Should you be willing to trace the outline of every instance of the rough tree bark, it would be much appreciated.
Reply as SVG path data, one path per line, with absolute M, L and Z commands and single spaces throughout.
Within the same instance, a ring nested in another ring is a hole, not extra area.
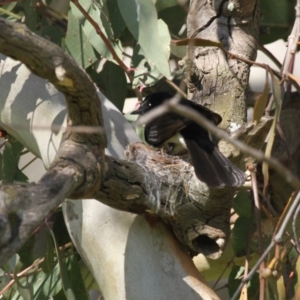
M 229 221 L 231 201 L 236 191 L 234 188 L 212 189 L 197 180 L 192 169 L 189 165 L 174 157 L 163 156 L 139 144 L 131 145 L 127 150 L 127 161 L 105 155 L 106 140 L 101 113 L 101 108 L 96 89 L 85 73 L 57 48 L 33 35 L 19 25 L 0 20 L 0 52 L 24 62 L 34 73 L 47 79 L 55 85 L 65 96 L 69 113 L 67 127 L 55 159 L 51 164 L 49 171 L 38 184 L 26 187 L 4 186 L 1 190 L 1 230 L 3 234 L 0 240 L 0 265 L 27 240 L 34 228 L 43 221 L 47 214 L 67 197 L 74 198 L 94 198 L 112 207 L 134 213 L 145 214 L 148 210 L 157 214 L 172 227 L 177 236 L 188 249 L 216 258 L 221 255 L 230 234 Z M 189 47 L 187 59 L 188 82 L 189 90 L 193 98 L 221 114 L 223 118 L 222 128 L 226 129 L 242 126 L 246 120 L 246 93 L 250 66 L 243 62 L 231 59 L 218 49 Z M 227 1 L 201 1 L 191 0 L 188 21 L 188 32 L 190 37 L 199 37 L 211 40 L 221 41 L 230 52 L 249 59 L 255 59 L 256 43 L 258 33 L 258 14 L 256 1 L 231 1 L 233 11 Z M 271 122 L 266 118 L 264 125 L 253 130 L 253 126 L 244 127 L 235 135 L 249 144 L 262 145 Z M 245 158 L 239 150 L 222 142 L 220 146 L 223 153 L 244 169 Z M 68 201 L 64 206 L 66 220 L 73 226 L 77 217 L 75 209 L 81 202 Z M 77 240 L 78 236 L 69 226 L 71 235 L 84 258 L 88 261 L 87 245 L 83 250 Z M 1 121 L 6 130 L 14 134 L 13 123 Z M 75 125 L 84 129 L 93 125 L 93 130 L 89 132 L 76 131 Z M 26 213 L 24 207 L 18 207 L 21 194 L 26 200 Z M 161 164 L 173 167 L 161 169 Z M 47 191 L 47 185 L 54 183 Z M 38 211 L 34 208 L 41 204 Z M 31 219 L 32 215 L 36 215 L 36 219 Z M 90 265 L 95 275 L 95 268 Z M 215 297 L 211 292 L 210 299 Z M 46 201 L 48 206 L 42 206 Z

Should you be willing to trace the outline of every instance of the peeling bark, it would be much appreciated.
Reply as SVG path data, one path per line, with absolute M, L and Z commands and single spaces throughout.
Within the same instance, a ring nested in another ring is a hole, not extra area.
M 189 47 L 187 60 L 188 70 L 188 86 L 193 99 L 217 112 L 222 116 L 223 120 L 221 127 L 227 129 L 234 123 L 238 125 L 243 125 L 246 121 L 246 96 L 250 67 L 248 64 L 226 56 L 220 49 L 212 47 Z M 189 37 L 196 37 L 221 42 L 227 50 L 234 54 L 248 59 L 255 60 L 256 56 L 256 42 L 258 37 L 259 21 L 259 14 L 256 0 L 248 1 L 217 1 L 191 0 L 190 7 L 187 23 Z M 230 2 L 234 7 L 232 11 L 228 10 Z

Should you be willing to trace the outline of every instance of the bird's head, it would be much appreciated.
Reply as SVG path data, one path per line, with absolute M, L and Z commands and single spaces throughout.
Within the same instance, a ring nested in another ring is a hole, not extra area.
M 165 101 L 173 97 L 172 96 L 172 95 L 168 93 L 164 92 L 155 92 L 157 93 L 153 93 L 145 97 L 145 99 L 141 102 L 139 108 L 131 112 L 131 114 L 137 114 L 141 115 L 146 113 L 152 109 L 160 105 Z

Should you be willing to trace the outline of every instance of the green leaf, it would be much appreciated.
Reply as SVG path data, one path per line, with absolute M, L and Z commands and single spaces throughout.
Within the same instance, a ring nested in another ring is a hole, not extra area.
M 1 152 L 0 154 L 0 181 L 4 180 L 3 179 L 3 156 Z
M 2 269 L 0 269 L 0 290 L 1 290 L 9 283 L 11 279 L 10 274 L 6 272 Z
M 298 276 L 292 276 L 294 277 L 293 280 L 292 285 L 294 290 L 294 294 L 297 295 L 299 295 L 300 293 L 300 279 L 299 281 L 300 275 L 300 258 L 299 255 L 295 265 L 295 271 L 297 275 Z
M 53 300 L 66 300 L 66 297 L 64 292 L 63 289 L 61 291 L 54 296 L 53 295 Z
M 163 76 L 159 70 L 153 65 L 150 65 L 144 56 L 144 53 L 140 46 L 141 45 L 137 45 L 134 50 L 133 56 L 132 59 L 132 63 L 135 68 L 134 77 L 132 84 L 132 88 L 136 88 L 142 85 L 146 86 L 150 86 L 154 85 L 157 81 L 161 79 Z
M 237 257 L 240 257 L 246 255 L 247 249 L 251 245 L 248 245 L 249 233 L 249 229 L 250 219 L 245 217 L 239 217 L 235 222 L 231 237 L 232 245 L 234 251 Z
M 104 65 L 103 69 L 99 74 L 99 79 L 100 81 L 98 85 L 107 98 L 111 101 L 117 106 L 120 111 L 122 111 L 127 93 L 127 83 L 126 76 L 123 70 L 118 66 L 108 61 Z
M 1 5 L 0 10 L 0 15 L 7 15 L 8 17 L 7 19 L 12 21 L 12 22 L 16 20 L 21 18 L 22 17 L 18 15 L 13 13 L 12 11 L 15 7 L 17 4 L 16 0 L 15 2 L 13 2 Z
M 272 125 L 269 132 L 268 139 L 265 152 L 265 156 L 267 157 L 271 157 L 272 148 L 274 143 L 275 136 L 276 130 L 276 126 L 280 116 L 282 100 L 281 99 L 281 87 L 280 87 L 278 79 L 276 79 L 273 73 L 270 69 L 270 73 L 272 82 L 272 89 L 274 100 L 276 107 Z M 262 172 L 264 176 L 264 189 L 266 188 L 269 182 L 269 168 L 267 163 L 263 162 L 262 168 Z
M 32 235 L 18 251 L 18 254 L 22 263 L 24 268 L 25 268 L 31 265 L 36 258 L 36 257 L 33 256 L 33 252 L 35 245 L 36 240 L 35 235 Z
M 178 0 L 157 0 L 155 4 L 156 8 L 158 11 L 163 9 L 178 5 Z
M 72 12 L 72 10 L 69 10 L 68 19 L 68 28 L 65 40 L 64 47 L 70 55 L 74 58 L 77 63 L 85 69 L 95 62 L 97 59 L 94 52 L 93 48 L 91 44 L 86 37 L 84 33 L 82 28 L 80 19 L 75 17 Z
M 78 263 L 80 270 L 81 275 L 85 286 L 88 291 L 93 290 L 95 290 L 100 291 L 99 287 L 92 274 L 82 259 Z
M 62 258 L 61 256 L 61 252 L 58 246 L 56 241 L 55 236 L 52 230 L 49 230 L 53 240 L 55 246 L 58 262 L 59 266 L 60 274 L 61 279 L 64 292 L 66 296 L 67 300 L 74 300 L 78 299 L 79 300 L 81 298 L 77 298 L 75 293 L 72 287 L 68 273 L 67 266 L 65 262 Z
M 249 218 L 251 213 L 251 208 L 252 204 L 250 196 L 250 192 L 246 191 L 240 191 L 236 196 L 233 201 L 233 206 L 234 210 L 240 217 L 244 217 Z
M 255 104 L 253 114 L 253 119 L 256 123 L 257 126 L 261 119 L 261 118 L 263 115 L 267 104 L 269 93 L 269 86 L 268 79 L 267 77 L 264 88 L 263 93 L 259 95 Z
M 35 294 L 34 292 L 35 297 L 34 300 L 41 300 L 48 299 L 52 296 L 56 295 L 60 291 L 62 290 L 62 284 L 60 276 L 60 270 L 58 262 L 53 269 L 51 273 L 48 274 L 48 275 L 43 272 L 39 272 L 35 278 L 33 278 L 32 283 L 33 283 Z
M 0 290 L 1 290 L 11 281 L 11 277 L 10 274 L 13 273 L 17 266 L 19 261 L 19 257 L 16 253 L 11 256 L 11 257 L 6 263 L 0 270 Z M 4 300 L 9 299 L 11 299 L 14 292 L 15 293 L 16 291 L 15 286 L 14 286 L 10 289 L 9 289 L 4 293 L 3 298 Z
M 140 45 L 136 45 L 132 58 L 132 64 L 135 68 L 134 77 L 132 84 L 132 88 L 136 88 L 140 86 L 152 86 L 163 77 L 163 76 L 159 69 L 154 65 L 148 62 L 145 57 L 146 55 Z M 170 42 L 169 36 L 169 32 L 166 24 L 161 20 L 158 21 L 159 29 L 159 35 L 161 40 Z
M 120 41 L 115 41 L 112 28 L 108 18 L 109 13 L 106 4 L 103 0 L 94 1 L 88 0 L 79 0 L 80 3 L 89 15 L 98 25 L 102 32 L 106 36 L 117 55 L 122 60 L 122 53 L 123 49 Z M 98 53 L 107 59 L 116 63 L 110 51 L 100 36 L 96 31 L 95 27 L 87 20 L 83 16 L 73 3 L 71 3 L 72 14 L 82 22 L 83 30 L 87 39 Z
M 288 1 L 284 0 L 277 0 L 275 1 L 271 0 L 260 1 L 260 6 L 262 18 L 259 26 L 266 26 L 270 28 L 270 34 L 260 36 L 260 40 L 264 43 L 270 43 L 275 41 L 279 39 L 286 39 L 290 33 L 292 25 L 293 25 L 295 17 L 295 10 L 296 0 L 292 0 Z
M 14 277 L 17 287 L 17 289 L 21 297 L 25 300 L 32 300 L 33 298 L 33 290 L 32 285 L 31 285 L 27 282 L 23 283 L 25 284 L 23 286 L 18 276 L 17 275 L 16 268 L 14 272 Z
M 109 14 L 109 19 L 111 23 L 112 31 L 113 29 L 114 37 L 115 39 L 119 38 L 123 31 L 125 30 L 126 26 L 126 25 L 123 19 L 118 6 L 118 0 L 110 0 L 106 2 L 106 3 Z
M 77 259 L 75 255 L 71 255 L 66 259 L 67 269 L 68 269 L 68 273 L 72 287 L 72 289 L 76 295 L 76 299 L 81 300 L 89 300 L 88 292 L 87 292 L 82 276 L 79 265 Z
M 17 169 L 16 172 L 14 180 L 18 182 L 22 182 L 26 183 L 30 180 L 29 179 L 21 170 Z
M 241 279 L 244 273 L 244 267 L 240 267 L 234 265 L 230 273 L 228 280 L 228 291 L 231 298 L 239 286 L 241 282 Z M 247 285 L 248 291 L 248 299 L 257 299 L 257 297 L 259 290 L 259 276 L 256 272 L 248 283 Z
M 65 37 L 65 33 L 61 28 L 56 25 L 56 23 L 50 24 L 46 18 L 43 18 L 41 21 L 41 27 L 39 31 L 38 30 L 38 34 L 56 44 L 62 47 L 63 47 L 63 41 Z
M 16 254 L 11 255 L 13 256 L 6 262 L 6 264 L 1 268 L 6 271 L 5 272 L 9 273 L 13 273 L 13 271 L 14 271 L 16 267 L 19 262 L 20 259 L 18 254 L 14 253 Z
M 47 275 L 43 272 L 33 272 L 33 274 L 19 279 L 20 284 L 24 285 L 27 283 L 32 289 L 33 298 L 30 299 L 39 300 L 43 300 L 48 299 L 57 294 L 62 288 L 60 276 L 60 272 L 58 262 L 50 274 Z M 9 298 L 9 300 L 18 300 L 22 299 L 18 290 L 14 295 L 14 296 Z
M 24 0 L 21 2 L 24 10 L 25 19 L 25 23 L 26 25 L 31 31 L 36 32 L 37 30 L 37 14 L 36 5 L 38 1 L 39 0 Z
M 224 49 L 223 45 L 221 42 L 217 42 L 205 39 L 197 38 L 185 38 L 187 39 L 176 40 L 172 40 L 171 43 L 178 46 L 185 46 L 189 45 L 190 46 L 213 47 L 217 47 L 221 49 Z
M 160 27 L 157 17 L 157 13 L 153 2 L 148 0 L 118 0 L 119 9 L 129 30 L 141 47 L 149 64 L 153 64 L 165 77 L 170 78 L 170 71 L 168 62 L 170 50 L 169 44 L 170 36 L 165 40 L 161 40 L 159 27 Z
M 28 241 L 19 249 L 18 253 L 20 257 L 20 261 L 21 261 L 23 265 L 22 267 L 25 268 L 31 265 L 36 260 L 41 258 L 45 256 L 47 252 L 47 245 L 49 242 L 49 233 L 47 228 L 43 226 L 36 233 L 30 237 Z M 50 244 L 51 242 L 53 240 L 50 240 Z
M 187 11 L 180 5 L 176 5 L 178 6 L 173 6 L 163 10 L 159 12 L 159 18 L 161 18 L 167 25 L 172 36 L 176 36 L 174 37 L 181 36 L 182 38 L 186 37 L 187 30 L 182 30 L 187 27 L 186 26 Z
M 54 252 L 55 254 L 55 249 L 52 238 L 49 233 L 47 236 L 47 248 L 44 259 L 43 263 L 41 265 L 42 269 L 45 274 L 50 274 L 53 270 L 56 264 L 55 261 L 55 257 Z
M 184 47 L 176 46 L 175 44 L 171 44 L 170 47 L 171 47 L 171 51 L 172 55 L 176 56 L 178 58 L 182 59 L 186 54 L 186 49 Z
M 19 173 L 21 172 L 18 167 L 18 166 L 20 155 L 24 147 L 21 143 L 12 139 L 10 139 L 5 145 L 5 147 L 3 153 L 2 174 L 2 179 L 4 183 L 12 183 L 18 177 L 20 180 L 21 176 Z M 25 175 L 22 177 L 25 178 Z

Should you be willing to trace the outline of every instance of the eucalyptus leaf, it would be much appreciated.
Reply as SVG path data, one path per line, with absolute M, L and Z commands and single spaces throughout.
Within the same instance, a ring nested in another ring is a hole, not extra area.
M 99 27 L 102 32 L 106 37 L 119 58 L 122 59 L 122 52 L 123 50 L 120 41 L 115 40 L 113 35 L 113 31 L 111 27 L 111 24 L 108 19 L 109 14 L 107 9 L 106 2 L 99 0 L 94 2 L 90 1 L 85 1 L 81 0 L 80 3 L 92 19 Z M 75 16 L 82 20 L 82 27 L 84 32 L 87 39 L 98 53 L 107 59 L 116 63 L 110 51 L 103 40 L 97 32 L 95 27 L 91 23 L 89 20 L 85 19 L 75 5 L 71 3 L 71 8 L 74 15 Z
M 155 6 L 152 1 L 144 0 L 118 0 L 119 8 L 127 27 L 141 47 L 149 64 L 155 66 L 164 77 L 170 78 L 170 71 L 168 61 L 170 51 L 168 39 L 166 40 L 161 40 L 159 26 L 160 26 L 157 18 L 157 14 Z
M 9 273 L 4 271 L 3 269 L 0 269 L 0 290 L 1 290 L 10 282 L 11 278 Z
M 23 284 L 27 282 L 32 288 L 33 293 L 32 294 L 34 300 L 43 300 L 48 299 L 53 296 L 57 294 L 62 288 L 60 277 L 59 266 L 57 263 L 52 272 L 48 275 L 43 272 L 35 272 L 31 275 L 27 276 L 27 278 L 23 277 L 20 279 L 20 283 Z M 15 293 L 13 298 L 10 300 L 22 300 L 20 293 Z
M 269 85 L 268 80 L 266 80 L 263 92 L 264 93 L 260 94 L 255 103 L 253 114 L 253 119 L 256 123 L 257 126 L 261 119 L 261 118 L 263 115 L 267 104 L 269 92 Z
M 265 151 L 265 156 L 267 157 L 271 157 L 271 154 L 274 142 L 276 130 L 276 126 L 280 116 L 281 109 L 282 103 L 281 88 L 278 80 L 274 75 L 272 71 L 270 69 L 270 73 L 272 82 L 272 89 L 274 100 L 276 106 L 275 113 L 273 119 L 272 125 L 269 132 L 268 139 Z M 268 185 L 269 181 L 269 167 L 267 163 L 263 162 L 262 168 L 262 172 L 264 176 L 264 191 Z
M 176 40 L 172 40 L 171 43 L 177 46 L 190 46 L 207 47 L 217 47 L 221 49 L 223 49 L 224 48 L 222 43 L 220 42 L 212 41 L 207 39 L 197 38 L 184 38 L 186 39 Z
M 21 172 L 18 167 L 20 156 L 21 153 L 24 148 L 24 146 L 20 143 L 19 142 L 12 139 L 8 139 L 10 140 L 5 144 L 4 152 L 3 150 L 2 171 L 2 181 L 5 183 L 11 183 L 15 180 L 20 179 L 24 179 L 25 182 L 29 179 L 25 176 L 26 175 L 22 176 L 19 174 Z
M 48 20 L 45 18 L 44 17 L 41 21 L 41 25 L 42 23 L 40 30 L 39 29 L 38 34 L 50 40 L 54 43 L 62 47 L 63 47 L 63 43 L 65 36 L 65 34 L 64 29 L 63 29 L 59 27 L 54 23 L 53 24 L 49 24 Z
M 14 270 L 19 262 L 20 258 L 18 254 L 16 253 L 11 256 L 11 257 L 6 263 L 3 267 L 1 267 L 5 272 L 9 273 L 13 273 Z
M 250 192 L 248 191 L 239 191 L 233 201 L 233 207 L 235 212 L 240 216 L 248 218 L 250 217 L 252 202 L 251 203 Z
M 1 9 L 9 11 L 12 11 L 14 9 L 17 4 L 17 2 L 12 2 L 10 3 L 2 4 L 1 7 Z M 3 12 L 4 11 L 0 11 L 0 16 Z
M 174 6 L 178 5 L 178 0 L 157 0 L 155 4 L 156 8 L 158 11 L 164 9 Z
M 94 52 L 93 48 L 91 44 L 85 35 L 82 28 L 80 18 L 76 18 L 73 14 L 73 10 L 70 10 L 68 16 L 68 28 L 65 40 L 64 47 L 70 55 L 74 58 L 77 63 L 85 69 L 95 62 L 97 59 Z
M 283 0 L 279 0 L 275 1 L 271 0 L 265 0 L 259 2 L 261 13 L 261 19 L 260 26 L 265 26 L 270 29 L 270 33 L 265 35 L 260 36 L 261 42 L 266 43 L 270 43 L 275 41 L 279 39 L 286 39 L 290 33 L 294 21 L 295 15 L 295 10 L 296 0 L 288 0 L 290 1 Z
M 125 30 L 126 26 L 126 25 L 123 19 L 118 6 L 118 0 L 110 0 L 105 4 L 107 4 L 107 8 L 109 13 L 109 17 L 111 24 L 112 29 L 114 34 L 114 38 L 116 39 L 119 38 L 123 31 Z
M 179 36 L 183 38 L 186 37 L 187 32 L 186 28 L 186 24 L 187 12 L 182 6 L 178 5 L 174 6 L 161 10 L 158 15 L 167 25 L 172 36 L 179 37 Z
M 80 269 L 77 259 L 78 258 L 74 255 L 70 255 L 72 256 L 67 257 L 66 262 L 68 273 L 72 287 L 72 289 L 76 295 L 76 299 L 81 300 L 89 300 L 88 292 L 87 292 Z
M 25 23 L 26 25 L 31 31 L 36 32 L 37 30 L 37 10 L 33 8 L 35 8 L 36 7 L 38 0 L 22 0 L 21 3 L 23 7 L 25 19 Z
M 43 263 L 41 265 L 42 269 L 45 274 L 50 274 L 53 270 L 56 264 L 55 261 L 55 249 L 52 238 L 48 233 L 46 243 L 47 241 L 47 248 L 44 259 Z
M 63 289 L 66 296 L 67 300 L 80 300 L 80 298 L 78 298 L 72 287 L 70 279 L 68 273 L 67 266 L 65 262 L 62 258 L 62 254 L 57 244 L 55 236 L 52 230 L 49 230 L 53 240 L 55 246 L 58 262 Z
M 235 222 L 231 237 L 232 245 L 234 251 L 237 257 L 240 257 L 246 255 L 247 249 L 251 245 L 248 245 L 249 235 L 249 225 L 251 222 L 249 218 L 243 217 L 239 217 Z
M 134 50 L 134 52 L 132 58 L 132 63 L 135 69 L 134 73 L 134 77 L 132 82 L 132 86 L 133 88 L 137 88 L 140 86 L 151 86 L 153 85 L 162 78 L 163 78 L 163 76 L 159 70 L 153 65 L 149 64 L 149 63 L 145 57 L 144 52 L 141 48 L 140 45 L 137 45 Z
M 99 87 L 100 85 L 101 90 L 105 95 L 111 101 L 117 106 L 120 111 L 122 111 L 127 92 L 127 81 L 126 76 L 123 70 L 118 66 L 107 60 L 104 65 L 104 66 L 101 72 L 100 72 L 98 80 L 100 80 Z
M 33 300 L 33 290 L 32 285 L 27 282 L 24 282 L 23 280 L 23 284 L 21 283 L 19 278 L 17 275 L 16 269 L 14 272 L 14 277 L 17 287 L 17 289 L 20 295 L 23 299 L 24 300 Z
M 233 266 L 228 279 L 228 291 L 231 298 L 239 286 L 241 282 L 241 278 L 243 278 L 243 276 L 245 268 L 233 265 Z M 259 274 L 255 273 L 252 278 L 247 284 L 248 299 L 257 299 L 257 297 L 259 290 Z

